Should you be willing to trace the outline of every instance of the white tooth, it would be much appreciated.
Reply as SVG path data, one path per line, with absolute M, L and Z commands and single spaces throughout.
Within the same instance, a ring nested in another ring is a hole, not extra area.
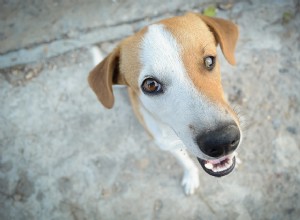
M 227 169 L 231 166 L 231 163 L 229 161 L 226 165 Z
M 230 163 L 228 160 L 222 167 L 222 171 L 226 170 L 230 167 Z
M 219 166 L 216 167 L 216 172 L 220 172 L 221 170 Z
M 209 163 L 205 163 L 205 167 L 208 169 L 212 170 L 213 168 L 213 164 Z
M 229 165 L 227 162 L 225 165 L 224 163 L 224 170 L 228 169 Z
M 228 166 L 231 166 L 233 164 L 233 160 L 229 160 L 228 162 Z
M 223 165 L 222 167 L 219 167 L 219 172 L 224 170 L 224 169 Z
M 228 163 L 227 164 L 226 162 L 225 167 L 227 170 L 230 166 L 230 164 Z

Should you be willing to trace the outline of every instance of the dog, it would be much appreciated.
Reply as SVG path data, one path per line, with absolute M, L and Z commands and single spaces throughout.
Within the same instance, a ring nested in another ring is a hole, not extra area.
M 195 13 L 188 13 L 182 16 L 165 19 L 145 27 L 133 35 L 121 41 L 110 54 L 91 71 L 88 77 L 89 84 L 101 103 L 107 108 L 112 108 L 114 103 L 113 85 L 126 85 L 134 112 L 140 122 L 161 149 L 171 152 L 183 167 L 184 171 L 182 182 L 185 194 L 190 195 L 194 193 L 199 186 L 199 169 L 189 156 L 188 152 L 197 158 L 204 171 L 213 176 L 220 177 L 228 174 L 235 168 L 236 160 L 235 152 L 242 140 L 242 132 L 238 115 L 229 105 L 225 99 L 221 83 L 220 68 L 216 49 L 219 44 L 225 58 L 230 64 L 235 65 L 234 51 L 238 38 L 238 27 L 230 21 L 218 18 L 210 17 Z

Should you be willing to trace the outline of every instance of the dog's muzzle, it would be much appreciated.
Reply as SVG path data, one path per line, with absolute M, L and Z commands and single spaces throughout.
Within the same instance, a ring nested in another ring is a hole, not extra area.
M 220 177 L 228 174 L 234 169 L 235 165 L 235 157 L 233 152 L 237 149 L 240 141 L 240 130 L 236 124 L 228 124 L 226 125 L 220 126 L 214 130 L 209 130 L 197 136 L 196 140 L 199 147 L 201 151 L 212 159 L 206 160 L 198 158 L 198 160 L 203 168 L 207 173 L 213 176 Z

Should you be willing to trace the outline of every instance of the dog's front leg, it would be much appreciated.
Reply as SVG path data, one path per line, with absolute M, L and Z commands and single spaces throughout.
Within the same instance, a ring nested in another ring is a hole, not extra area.
M 186 195 L 190 195 L 194 194 L 196 190 L 199 186 L 199 172 L 198 168 L 188 154 L 185 149 L 185 148 L 184 144 L 173 135 L 168 132 L 168 134 L 164 134 L 164 131 L 162 135 L 163 136 L 155 136 L 155 141 L 158 146 L 163 150 L 169 151 L 172 155 L 174 155 L 178 162 L 180 163 L 184 170 L 183 178 L 181 183 L 184 189 L 184 191 Z
M 177 150 L 171 150 L 170 152 L 175 156 L 178 161 L 182 166 L 184 169 L 184 173 L 181 184 L 184 188 L 185 194 L 188 195 L 194 194 L 196 189 L 199 187 L 199 171 L 197 167 L 189 156 L 187 152 L 185 150 L 181 149 L 180 150 L 176 149 Z
M 175 157 L 182 166 L 184 170 L 184 176 L 183 174 L 182 184 L 184 191 L 186 195 L 190 195 L 194 193 L 199 186 L 199 171 L 197 167 L 189 156 L 185 149 L 186 149 L 185 145 L 182 142 L 171 128 L 153 117 L 148 111 L 141 107 L 140 112 L 143 119 L 142 123 L 152 136 L 157 146 L 158 146 L 163 150 L 168 151 L 175 156 Z

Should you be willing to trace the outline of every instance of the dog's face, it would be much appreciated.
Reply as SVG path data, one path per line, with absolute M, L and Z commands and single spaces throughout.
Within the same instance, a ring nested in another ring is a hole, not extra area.
M 138 96 L 142 106 L 157 119 L 172 128 L 188 149 L 192 153 L 198 158 L 205 171 L 214 176 L 222 176 L 230 172 L 234 166 L 234 159 L 232 154 L 241 141 L 241 134 L 238 117 L 225 100 L 221 83 L 220 70 L 216 49 L 219 42 L 226 59 L 232 64 L 236 63 L 233 55 L 238 33 L 236 26 L 232 23 L 221 19 L 211 18 L 194 14 L 187 15 L 164 20 L 145 28 L 133 36 L 126 39 L 103 61 L 92 71 L 89 77 L 90 84 L 98 96 L 99 100 L 109 109 L 113 104 L 112 84 L 124 84 L 130 87 Z

